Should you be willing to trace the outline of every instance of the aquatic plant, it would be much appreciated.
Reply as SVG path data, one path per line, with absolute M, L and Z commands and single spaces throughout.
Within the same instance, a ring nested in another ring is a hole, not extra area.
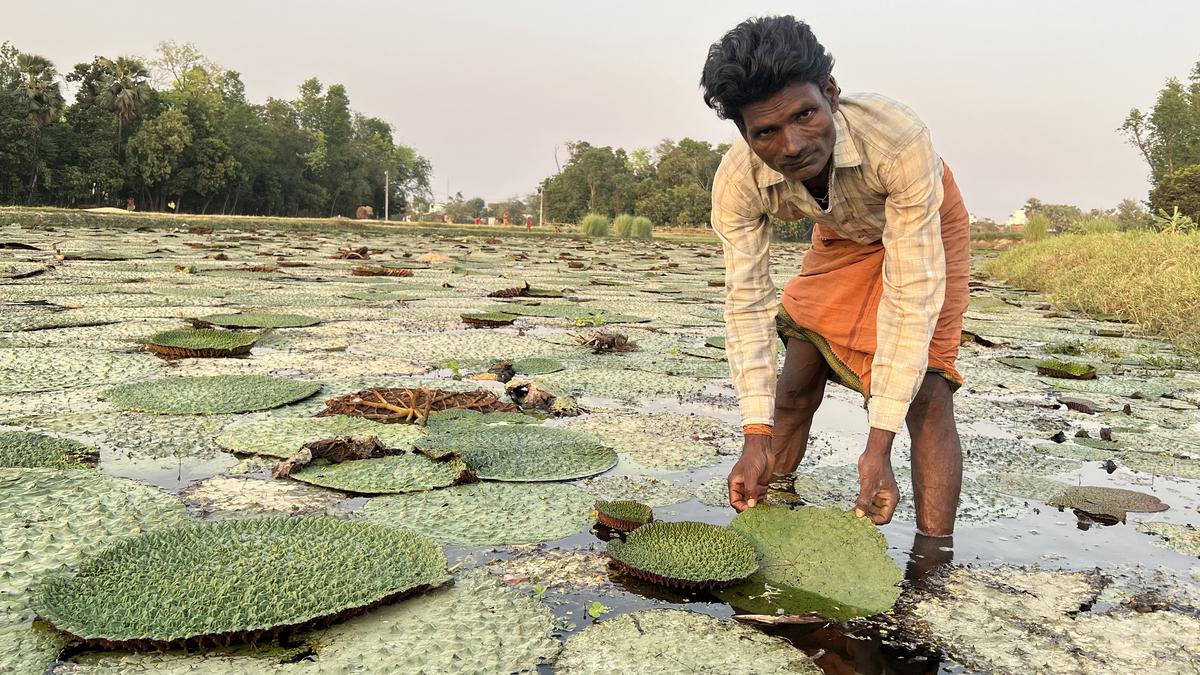
M 322 386 L 317 383 L 259 375 L 214 375 L 216 376 L 172 377 L 123 385 L 100 392 L 99 397 L 124 410 L 165 414 L 206 414 L 247 412 L 271 409 L 304 399 L 316 393 Z
M 228 328 L 287 328 L 312 326 L 321 322 L 318 318 L 294 314 L 277 314 L 261 312 L 247 312 L 245 313 L 217 314 L 200 317 L 191 321 L 199 327 L 210 325 Z
M 608 554 L 617 566 L 634 576 L 668 586 L 683 588 L 720 588 L 734 585 L 747 578 L 759 568 L 758 557 L 750 541 L 733 529 L 705 523 L 685 521 L 681 522 L 655 522 L 637 528 L 630 533 L 625 541 L 615 540 L 608 543 Z
M 413 532 L 364 522 L 313 517 L 233 520 L 161 530 L 123 540 L 105 551 L 83 558 L 76 572 L 48 576 L 34 589 L 32 603 L 39 616 L 79 640 L 108 647 L 145 647 L 193 644 L 217 644 L 258 639 L 282 628 L 307 626 L 441 584 L 447 579 L 445 557 L 439 545 Z
M 634 501 L 619 500 L 617 501 L 599 501 L 594 505 L 598 522 L 612 529 L 623 531 L 631 531 L 648 523 L 654 518 L 650 506 Z
M 75 468 L 93 466 L 99 459 L 99 453 L 96 449 L 70 439 L 29 432 L 0 432 L 0 467 L 15 468 L 31 468 L 35 467 L 58 468 Z
M 156 333 L 146 340 L 146 348 L 161 355 L 175 358 L 190 357 L 224 357 L 248 354 L 258 339 L 258 334 L 223 330 L 205 329 L 179 329 Z

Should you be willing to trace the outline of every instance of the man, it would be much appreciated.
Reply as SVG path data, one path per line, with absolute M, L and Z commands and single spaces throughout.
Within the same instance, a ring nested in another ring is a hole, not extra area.
M 701 82 L 705 101 L 720 117 L 734 121 L 743 138 L 724 157 L 714 181 L 711 224 L 723 244 L 727 295 L 725 314 L 728 355 L 744 426 L 744 448 L 728 479 L 731 506 L 740 511 L 762 500 L 772 476 L 792 473 L 804 455 L 813 416 L 822 401 L 826 379 L 854 388 L 866 397 L 870 432 L 858 465 L 860 487 L 854 511 L 878 524 L 889 523 L 900 497 L 889 456 L 895 435 L 906 422 L 912 439 L 912 478 L 918 530 L 931 537 L 951 535 L 961 483 L 961 448 L 954 419 L 952 393 L 963 382 L 955 367 L 963 314 L 968 302 L 969 245 L 967 212 L 950 171 L 934 151 L 928 129 L 908 107 L 875 94 L 844 96 L 831 74 L 833 60 L 806 24 L 786 16 L 746 20 L 710 48 Z M 784 289 L 781 309 L 769 271 L 770 217 L 788 220 L 807 218 L 817 222 L 799 274 Z M 776 332 L 787 344 L 782 375 L 776 374 Z

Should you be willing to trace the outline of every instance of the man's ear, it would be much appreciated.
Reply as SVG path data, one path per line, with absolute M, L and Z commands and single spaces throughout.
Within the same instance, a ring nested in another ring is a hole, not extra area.
M 830 104 L 831 112 L 837 112 L 838 108 L 841 90 L 837 84 L 835 78 L 831 75 L 828 80 L 824 90 L 824 95 Z

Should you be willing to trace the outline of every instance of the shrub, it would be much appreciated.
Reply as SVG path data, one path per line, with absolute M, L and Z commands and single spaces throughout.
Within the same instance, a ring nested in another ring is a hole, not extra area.
M 1109 218 L 1103 218 L 1089 217 L 1075 221 L 1068 226 L 1067 231 L 1073 234 L 1103 234 L 1115 232 L 1120 229 L 1118 222 Z
M 1024 230 L 1024 240 L 1027 242 L 1036 242 L 1046 239 L 1049 234 L 1050 226 L 1049 220 L 1043 214 L 1035 214 L 1029 218 Z
M 1180 213 L 1193 221 L 1200 221 L 1200 164 L 1193 164 L 1167 174 L 1159 179 L 1149 195 L 1149 200 L 1152 212 L 1162 211 L 1169 215 L 1177 208 Z
M 622 237 L 630 237 L 632 232 L 634 221 L 634 217 L 629 214 L 622 214 L 617 216 L 613 223 L 617 236 Z
M 653 225 L 650 219 L 644 216 L 640 216 L 633 219 L 632 226 L 632 233 L 633 237 L 641 239 L 650 239 L 653 235 Z
M 583 219 L 581 226 L 584 234 L 591 236 L 601 237 L 608 236 L 609 232 L 609 219 L 604 215 L 593 213 L 589 213 Z
M 1140 231 L 1108 234 L 1065 235 L 1023 245 L 1001 255 L 984 267 L 987 272 L 1009 283 L 1043 292 L 1058 306 L 1072 308 L 1092 314 L 1109 314 L 1135 321 L 1147 330 L 1168 337 L 1180 348 L 1194 352 L 1200 350 L 1200 234 L 1171 234 Z

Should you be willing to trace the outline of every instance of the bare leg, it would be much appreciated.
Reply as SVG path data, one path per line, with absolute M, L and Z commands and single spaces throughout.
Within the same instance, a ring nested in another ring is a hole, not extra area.
M 952 394 L 949 383 L 939 374 L 931 373 L 926 375 L 921 387 L 911 405 L 906 420 L 912 441 L 912 478 L 917 529 L 927 536 L 941 537 L 953 534 L 962 477 L 962 449 L 955 422 Z
M 789 337 L 784 366 L 777 383 L 775 411 L 775 425 L 772 446 L 776 459 L 774 471 L 777 476 L 793 473 L 805 454 L 813 417 L 822 402 L 828 371 L 828 365 L 817 348 L 809 342 Z

